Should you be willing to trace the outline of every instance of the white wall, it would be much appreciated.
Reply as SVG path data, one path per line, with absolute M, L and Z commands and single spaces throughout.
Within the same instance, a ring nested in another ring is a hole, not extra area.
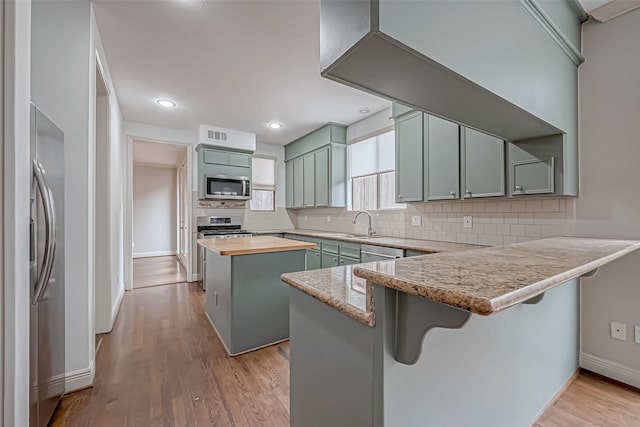
M 93 135 L 89 120 L 96 105 L 90 94 L 92 87 L 90 49 L 90 2 L 35 1 L 32 6 L 32 101 L 65 132 L 65 224 L 69 224 L 65 229 L 66 301 L 66 348 L 67 372 L 72 373 L 71 380 L 81 378 L 85 381 L 92 381 L 93 347 L 92 290 L 93 282 L 92 265 L 93 243 L 91 237 L 92 231 L 92 193 L 93 183 L 91 171 L 92 141 Z
M 177 176 L 177 172 L 175 168 L 148 166 L 135 164 L 133 170 L 133 228 L 134 246 L 133 253 L 134 257 L 155 256 L 175 254 L 177 249 Z
M 3 187 L 0 193 L 3 197 L 3 218 L 4 233 L 2 241 L 3 248 L 2 279 L 3 314 L 1 335 L 3 368 L 0 395 L 2 406 L 0 424 L 6 426 L 27 426 L 29 422 L 29 360 L 26 356 L 29 352 L 29 308 L 30 304 L 29 285 L 29 234 L 30 160 L 29 134 L 30 112 L 30 100 L 31 2 L 25 1 L 4 1 L 3 31 L 4 47 L 2 66 L 4 73 L 2 152 L 4 163 Z
M 629 239 L 640 239 L 640 199 L 638 195 L 640 148 L 638 122 L 640 113 L 640 10 L 636 10 L 603 24 L 592 21 L 583 24 L 583 48 L 586 61 L 580 68 L 580 178 L 581 194 L 576 203 L 577 235 Z M 633 325 L 640 325 L 640 287 L 637 282 L 640 271 L 640 254 L 633 254 L 602 268 L 596 276 L 582 281 L 582 366 L 640 387 L 640 344 L 633 343 Z M 627 323 L 627 343 L 610 338 L 609 322 L 613 320 Z

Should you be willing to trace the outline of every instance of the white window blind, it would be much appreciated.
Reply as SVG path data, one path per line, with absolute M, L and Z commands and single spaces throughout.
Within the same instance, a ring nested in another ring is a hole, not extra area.
M 394 132 L 390 131 L 348 146 L 347 152 L 348 160 L 348 209 L 355 210 L 396 209 L 406 207 L 406 205 L 395 203 L 395 141 Z
M 250 210 L 257 211 L 275 211 L 275 159 L 258 157 L 252 157 L 252 197 L 250 203 Z

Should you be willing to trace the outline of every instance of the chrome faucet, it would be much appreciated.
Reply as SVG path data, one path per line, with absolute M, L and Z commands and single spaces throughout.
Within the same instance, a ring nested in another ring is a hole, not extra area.
M 359 215 L 365 213 L 368 217 L 368 236 L 370 237 L 376 234 L 375 230 L 372 226 L 372 215 L 367 211 L 358 211 L 355 216 L 352 224 L 356 224 L 357 219 Z

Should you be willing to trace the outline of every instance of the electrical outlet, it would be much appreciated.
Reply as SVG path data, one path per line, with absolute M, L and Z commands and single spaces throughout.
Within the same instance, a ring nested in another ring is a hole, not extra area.
M 418 215 L 416 216 L 412 216 L 411 219 L 412 226 L 421 226 L 422 224 L 422 216 Z
M 331 215 L 327 215 L 327 222 L 330 223 L 331 221 Z
M 640 344 L 640 326 L 636 325 L 635 328 L 635 343 Z
M 306 214 L 304 217 L 304 222 L 308 222 L 307 221 L 308 218 Z
M 472 228 L 473 226 L 472 216 L 464 216 L 463 219 L 463 228 Z
M 612 321 L 610 325 L 611 331 L 611 336 L 612 338 L 620 340 L 625 341 L 627 340 L 626 331 L 626 324 Z

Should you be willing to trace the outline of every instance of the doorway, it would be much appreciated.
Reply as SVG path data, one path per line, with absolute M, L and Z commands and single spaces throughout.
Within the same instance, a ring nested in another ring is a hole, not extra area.
M 112 327 L 111 298 L 112 275 L 111 262 L 111 256 L 110 189 L 111 148 L 110 127 L 110 93 L 100 61 L 96 59 L 95 100 L 95 160 L 94 203 L 95 232 L 93 242 L 95 258 L 94 283 L 95 348 L 98 349 L 102 338 L 106 333 L 110 332 Z
M 188 179 L 188 146 L 144 140 L 133 140 L 132 153 L 132 249 L 132 288 L 136 289 L 146 287 L 188 282 L 189 249 L 188 228 L 189 223 L 190 183 Z

